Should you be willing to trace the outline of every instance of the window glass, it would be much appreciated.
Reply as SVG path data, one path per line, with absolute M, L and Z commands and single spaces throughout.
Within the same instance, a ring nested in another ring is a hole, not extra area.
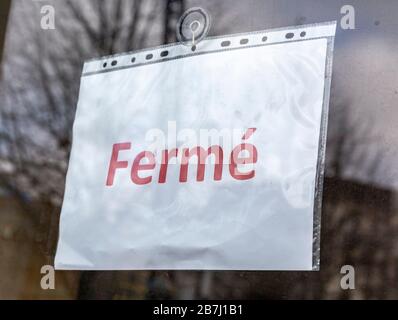
M 217 299 L 250 298 L 310 299 L 315 298 L 365 299 L 398 298 L 398 203 L 396 197 L 398 185 L 397 159 L 398 43 L 398 2 L 393 0 L 373 1 L 353 0 L 348 8 L 345 1 L 289 0 L 212 1 L 198 0 L 71 1 L 51 0 L 44 2 L 29 0 L 13 0 L 2 3 L 2 32 L 5 36 L 2 46 L 0 101 L 0 274 L 0 298 L 35 299 L 43 298 L 94 299 L 205 298 Z M 334 51 L 322 217 L 320 272 L 149 271 L 117 271 L 97 272 L 56 271 L 56 290 L 44 290 L 40 288 L 42 266 L 53 264 L 58 235 L 59 219 L 71 146 L 72 130 L 79 90 L 81 72 L 84 60 L 176 42 L 176 24 L 185 9 L 201 6 L 211 16 L 211 25 L 208 36 L 214 36 L 337 20 L 337 28 Z M 341 280 L 348 269 L 352 266 L 355 273 L 355 290 L 344 290 Z

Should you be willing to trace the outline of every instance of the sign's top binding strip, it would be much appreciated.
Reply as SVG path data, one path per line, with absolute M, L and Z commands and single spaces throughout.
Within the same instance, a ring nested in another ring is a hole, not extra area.
M 202 53 L 207 52 L 240 48 L 255 46 L 304 40 L 317 39 L 325 37 L 334 37 L 336 29 L 336 21 L 303 25 L 296 26 L 242 33 L 221 36 L 209 37 L 203 40 L 194 47 L 184 45 L 181 43 L 176 43 L 119 54 L 92 59 L 85 62 L 83 69 L 83 76 L 91 74 L 107 72 L 148 64 L 170 60 L 176 57 L 183 56 L 194 56 Z

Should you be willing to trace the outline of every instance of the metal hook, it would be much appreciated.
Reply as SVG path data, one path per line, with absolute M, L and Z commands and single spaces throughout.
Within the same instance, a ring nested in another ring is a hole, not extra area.
M 192 34 L 192 46 L 195 46 L 195 35 L 196 31 L 200 29 L 201 23 L 197 20 L 192 21 L 189 25 L 189 28 Z M 197 27 L 194 27 L 195 26 Z
M 195 51 L 196 45 L 206 37 L 209 31 L 210 27 L 210 17 L 207 12 L 203 9 L 199 7 L 194 7 L 185 11 L 179 19 L 177 23 L 176 30 L 177 39 L 181 44 L 192 47 L 192 51 Z

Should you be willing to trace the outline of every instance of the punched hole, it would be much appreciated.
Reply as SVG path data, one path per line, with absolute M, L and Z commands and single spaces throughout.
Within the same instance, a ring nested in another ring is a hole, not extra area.
M 103 63 L 103 68 L 106 68 L 107 67 L 107 63 L 105 63 L 107 62 Z
M 146 55 L 146 60 L 151 60 L 153 58 L 153 54 L 150 54 Z
M 292 39 L 294 37 L 294 33 L 288 33 L 285 35 L 286 39 Z
M 165 57 L 168 56 L 169 52 L 167 51 L 162 51 L 160 54 L 161 57 Z
M 264 36 L 262 39 L 262 42 L 266 42 L 268 38 L 266 37 L 268 36 Z
M 117 65 L 117 61 L 115 60 L 113 61 L 112 61 L 111 65 L 114 66 L 115 66 Z
M 132 58 L 131 59 L 131 63 L 134 63 L 136 60 L 136 58 L 134 57 Z
M 303 30 L 300 34 L 300 37 L 305 37 L 306 36 L 306 32 L 304 31 Z
M 222 47 L 226 47 L 230 46 L 231 42 L 229 41 L 223 41 L 221 44 Z
M 248 43 L 250 41 L 247 39 L 241 39 L 240 42 L 241 45 L 244 45 Z

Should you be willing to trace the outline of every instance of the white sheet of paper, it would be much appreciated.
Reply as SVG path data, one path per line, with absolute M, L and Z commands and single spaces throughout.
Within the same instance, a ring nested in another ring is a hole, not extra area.
M 55 263 L 57 269 L 107 270 L 116 269 L 202 269 L 225 270 L 311 270 L 313 266 L 313 231 L 314 201 L 322 112 L 324 100 L 328 37 L 334 36 L 334 24 L 296 28 L 293 39 L 285 39 L 286 29 L 203 40 L 195 51 L 181 44 L 87 62 L 84 67 L 76 116 L 73 131 L 73 140 L 60 223 L 60 234 Z M 176 148 L 201 146 L 207 149 L 211 144 L 199 141 L 182 141 L 183 128 L 199 134 L 201 129 L 238 130 L 240 140 L 248 128 L 257 128 L 246 142 L 255 146 L 258 156 L 253 168 L 255 175 L 252 179 L 238 180 L 231 176 L 227 162 L 232 149 L 224 145 L 224 162 L 221 180 L 215 181 L 213 177 L 214 164 L 206 164 L 204 181 L 197 181 L 195 160 L 190 163 L 187 182 L 179 182 L 180 163 L 169 164 L 165 183 L 158 183 L 160 163 L 152 170 L 140 171 L 139 177 L 152 177 L 150 184 L 138 185 L 130 180 L 132 164 L 138 153 L 152 149 L 146 135 L 156 129 L 171 135 L 170 127 L 174 122 L 179 139 Z M 131 142 L 131 149 L 119 151 L 118 161 L 128 161 L 128 167 L 116 169 L 112 187 L 106 185 L 113 144 Z M 220 45 L 226 39 L 232 43 L 226 48 Z M 159 53 L 166 50 L 169 56 L 161 58 Z M 303 28 L 307 32 L 304 39 L 299 38 Z M 239 44 L 242 38 L 250 40 L 246 45 Z M 111 66 L 114 59 L 118 65 Z

